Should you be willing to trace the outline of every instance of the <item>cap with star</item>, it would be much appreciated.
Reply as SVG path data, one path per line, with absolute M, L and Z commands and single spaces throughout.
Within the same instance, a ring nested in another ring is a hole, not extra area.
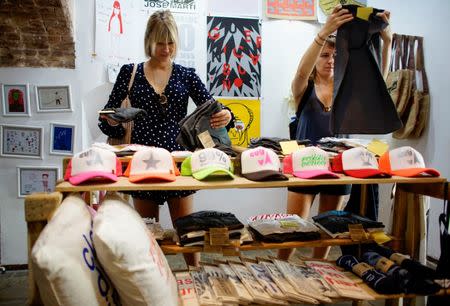
M 122 175 L 122 166 L 120 161 L 114 152 L 104 149 L 96 147 L 93 147 L 76 154 L 72 157 L 67 167 L 65 174 L 64 179 L 74 185 L 78 185 L 84 182 L 95 180 L 117 181 L 118 177 Z
M 179 176 L 179 171 L 176 166 L 172 156 L 170 152 L 164 148 L 152 147 L 142 149 L 136 152 L 129 163 L 124 175 L 125 176 L 129 177 L 129 181 L 134 183 L 146 181 L 146 180 L 153 181 L 157 180 L 168 181 L 175 181 L 178 174 Z

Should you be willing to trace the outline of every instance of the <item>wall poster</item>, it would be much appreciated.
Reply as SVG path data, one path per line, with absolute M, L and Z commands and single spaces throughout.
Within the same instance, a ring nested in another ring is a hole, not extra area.
M 207 16 L 207 85 L 208 89 L 213 96 L 256 97 L 261 97 L 261 47 L 260 22 L 258 19 L 215 17 Z
M 229 130 L 228 134 L 229 134 L 232 144 L 239 146 L 248 147 L 251 138 L 256 138 L 260 137 L 260 99 L 236 99 L 234 98 L 230 99 L 215 97 L 218 101 L 231 109 L 235 117 L 235 127 Z
M 277 0 L 266 0 L 265 3 L 266 3 L 265 12 L 266 16 L 271 18 L 284 19 L 311 20 L 316 20 L 316 0 L 295 0 L 291 1 Z

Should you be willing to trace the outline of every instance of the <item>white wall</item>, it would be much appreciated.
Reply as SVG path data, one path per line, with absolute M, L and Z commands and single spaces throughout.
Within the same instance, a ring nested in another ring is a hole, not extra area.
M 450 107 L 448 100 L 448 82 L 450 67 L 450 63 L 448 59 L 450 48 L 447 31 L 450 18 L 450 1 L 429 0 L 425 3 L 419 0 L 399 1 L 392 1 L 370 0 L 368 5 L 391 11 L 391 24 L 394 33 L 424 36 L 424 46 L 425 68 L 428 77 L 430 88 L 431 107 L 429 124 L 422 138 L 413 141 L 407 140 L 392 140 L 392 148 L 404 145 L 411 145 L 422 153 L 427 165 L 439 169 L 443 177 L 450 178 L 450 164 L 448 160 L 450 153 L 449 117 Z M 437 218 L 442 209 L 442 201 L 431 199 L 429 221 L 428 255 L 435 258 L 439 258 L 439 234 L 437 226 Z
M 27 82 L 31 84 L 70 84 L 72 88 L 72 98 L 75 106 L 73 113 L 42 114 L 36 112 L 35 97 L 31 99 L 32 118 L 14 118 L 0 116 L 0 123 L 37 125 L 45 128 L 44 160 L 35 160 L 0 158 L 0 188 L 1 264 L 22 264 L 27 262 L 26 225 L 24 221 L 23 199 L 17 199 L 16 165 L 61 165 L 61 157 L 48 155 L 49 139 L 49 122 L 65 122 L 77 125 L 77 137 L 75 147 L 77 151 L 87 146 L 100 135 L 96 127 L 96 114 L 84 113 L 84 105 L 94 103 L 102 106 L 106 100 L 112 86 L 106 82 L 106 74 L 103 64 L 92 56 L 94 48 L 94 1 L 74 1 L 72 13 L 75 19 L 74 26 L 76 45 L 76 70 L 58 69 L 0 68 L 0 83 Z M 450 48 L 444 31 L 448 26 L 450 3 L 442 1 L 428 1 L 426 5 L 417 0 L 410 1 L 368 1 L 372 6 L 389 9 L 392 13 L 392 25 L 395 32 L 425 36 L 425 62 L 430 84 L 432 104 L 430 126 L 421 140 L 414 142 L 401 142 L 396 144 L 410 143 L 421 151 L 430 165 L 440 169 L 445 177 L 450 177 L 450 167 L 447 161 L 450 149 L 447 124 L 445 114 L 449 114 L 449 106 L 445 98 L 445 72 L 450 69 L 446 56 Z M 319 28 L 318 24 L 309 22 L 270 20 L 264 19 L 262 27 L 262 107 L 261 134 L 267 136 L 288 137 L 286 106 L 285 99 L 289 93 L 290 82 L 301 56 Z M 286 189 L 282 189 L 222 190 L 199 191 L 195 196 L 195 209 L 215 209 L 226 210 L 236 214 L 243 221 L 252 214 L 285 211 Z M 163 225 L 170 226 L 167 207 L 163 206 L 161 213 Z M 432 206 L 440 209 L 439 202 L 432 202 Z M 437 251 L 434 246 L 430 253 L 436 257 Z M 390 216 L 385 209 L 384 216 Z M 389 199 L 386 193 L 383 198 Z

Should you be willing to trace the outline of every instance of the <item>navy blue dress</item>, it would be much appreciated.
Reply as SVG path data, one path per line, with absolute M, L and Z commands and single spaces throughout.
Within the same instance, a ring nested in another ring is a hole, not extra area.
M 314 84 L 311 81 L 308 86 L 312 86 L 313 87 L 306 91 L 300 103 L 304 103 L 306 104 L 298 106 L 302 108 L 300 114 L 298 114 L 299 118 L 296 135 L 296 139 L 300 140 L 309 139 L 314 146 L 323 137 L 332 137 L 334 136 L 330 129 L 330 120 L 331 112 L 325 110 L 323 104 L 316 95 Z M 318 185 L 315 186 L 288 187 L 288 190 L 294 192 L 315 195 L 319 193 L 329 195 L 346 195 L 350 193 L 351 189 L 351 185 Z
M 144 63 L 139 63 L 129 97 L 133 107 L 147 110 L 148 116 L 143 116 L 134 121 L 134 126 L 131 137 L 132 143 L 161 147 L 169 151 L 184 150 L 175 140 L 180 130 L 178 122 L 186 116 L 189 96 L 195 104 L 199 105 L 212 98 L 193 68 L 187 68 L 177 64 L 173 64 L 172 73 L 164 92 L 168 102 L 167 112 L 163 110 L 159 100 L 159 96 L 147 80 L 144 73 Z M 122 66 L 105 108 L 120 107 L 122 101 L 126 96 L 129 82 L 133 68 L 133 63 Z M 129 193 L 135 198 L 152 200 L 162 205 L 168 198 L 188 196 L 196 191 L 137 191 Z M 120 137 L 124 135 L 124 129 L 121 125 L 111 126 L 104 120 L 100 120 L 99 126 L 103 133 L 112 137 Z

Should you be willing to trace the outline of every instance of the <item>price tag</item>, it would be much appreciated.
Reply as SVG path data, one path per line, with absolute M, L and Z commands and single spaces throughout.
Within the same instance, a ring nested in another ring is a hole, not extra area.
M 197 135 L 197 136 L 204 147 L 205 148 L 211 148 L 215 146 L 215 144 L 208 130 L 207 130 L 203 132 Z
M 387 273 L 392 266 L 396 264 L 394 262 L 390 260 L 385 257 L 381 257 L 377 262 L 375 266 L 376 269 L 384 273 Z
M 380 156 L 387 152 L 389 148 L 388 144 L 377 139 L 373 139 L 368 145 L 366 149 L 376 155 Z
M 356 17 L 357 17 L 364 20 L 368 21 L 370 16 L 371 13 L 372 15 L 373 9 L 372 7 L 359 7 L 357 8 Z
M 357 275 L 361 277 L 365 272 L 369 270 L 373 270 L 374 268 L 366 263 L 362 262 L 357 264 L 352 267 L 352 271 Z
M 368 238 L 368 236 L 363 227 L 362 224 L 348 224 L 349 231 L 350 237 L 353 241 L 360 241 L 367 240 Z
M 384 233 L 384 231 L 373 231 L 375 232 L 370 232 L 369 237 L 369 239 L 371 239 L 375 241 L 376 243 L 381 244 L 385 243 L 393 239 Z
M 401 265 L 402 261 L 406 259 L 411 259 L 407 256 L 399 253 L 393 253 L 390 257 L 390 259 L 396 263 L 397 265 Z
M 299 224 L 297 222 L 293 221 L 280 220 L 279 222 L 282 229 L 283 228 L 299 228 Z
M 204 240 L 203 252 L 208 253 L 222 253 L 222 247 L 220 246 L 212 246 L 210 243 L 210 237 L 209 233 L 205 233 Z
M 280 146 L 281 146 L 282 152 L 284 155 L 288 155 L 302 147 L 304 147 L 303 145 L 301 146 L 298 145 L 297 141 L 293 140 L 294 141 L 283 141 L 279 142 Z
M 209 231 L 210 241 L 210 245 L 213 246 L 226 246 L 230 245 L 229 234 L 228 229 L 226 228 L 210 228 Z

